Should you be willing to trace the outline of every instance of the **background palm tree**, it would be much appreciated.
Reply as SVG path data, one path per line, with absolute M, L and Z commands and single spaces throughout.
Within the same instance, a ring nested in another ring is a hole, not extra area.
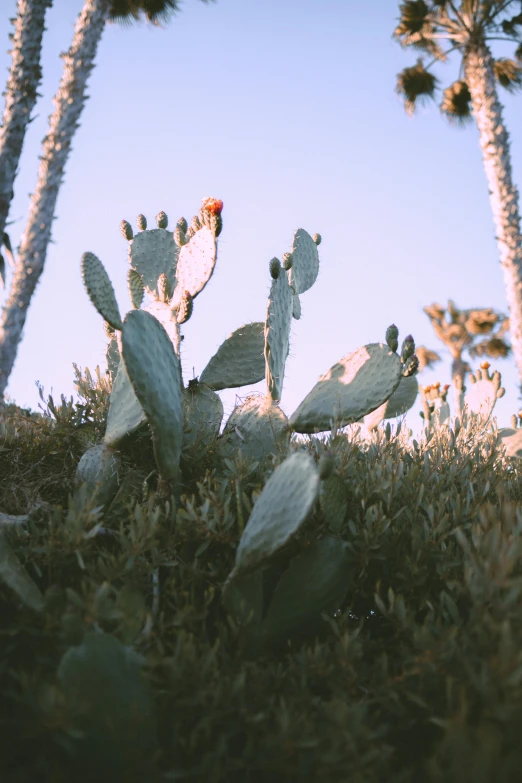
M 522 4 L 517 0 L 409 0 L 400 4 L 401 17 L 394 35 L 403 46 L 413 46 L 431 57 L 431 62 L 426 65 L 421 57 L 414 66 L 405 68 L 397 77 L 397 91 L 403 96 L 407 112 L 412 114 L 418 102 L 436 95 L 438 81 L 429 69 L 436 61 L 445 61 L 451 52 L 460 54 L 461 59 L 459 79 L 443 91 L 440 108 L 449 120 L 459 124 L 474 119 L 478 127 L 485 171 L 488 183 L 501 265 L 503 270 L 509 308 L 511 345 L 522 385 L 522 241 L 517 190 L 513 181 L 508 133 L 502 119 L 502 107 L 497 94 L 497 84 L 512 92 L 522 85 Z M 498 40 L 516 43 L 514 59 L 493 57 L 489 42 Z
M 11 260 L 12 256 L 9 238 L 5 231 L 10 205 L 14 195 L 13 188 L 27 127 L 38 96 L 37 90 L 42 77 L 40 60 L 46 10 L 52 6 L 52 0 L 18 0 L 16 18 L 12 20 L 14 24 L 14 32 L 10 36 L 12 43 L 12 61 L 6 89 L 6 98 L 0 132 L 0 250 L 5 247 Z M 5 284 L 5 262 L 0 252 L 0 288 Z
M 61 55 L 64 61 L 63 75 L 54 102 L 55 109 L 50 117 L 48 133 L 44 139 L 36 189 L 32 196 L 29 216 L 19 249 L 8 299 L 4 307 L 0 321 L 0 400 L 2 399 L 14 364 L 31 300 L 44 267 L 59 190 L 73 139 L 86 99 L 86 85 L 106 23 L 115 22 L 129 23 L 143 16 L 154 25 L 167 20 L 179 7 L 178 0 L 86 0 L 77 20 L 71 46 L 67 52 Z M 12 100 L 8 93 L 7 100 Z

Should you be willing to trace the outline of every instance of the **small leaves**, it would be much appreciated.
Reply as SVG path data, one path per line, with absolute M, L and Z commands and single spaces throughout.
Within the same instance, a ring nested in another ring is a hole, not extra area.
M 405 108 L 406 112 L 411 116 L 416 108 L 419 99 L 429 98 L 433 98 L 437 85 L 438 81 L 435 76 L 426 70 L 420 58 L 415 66 L 408 67 L 398 74 L 396 90 L 399 95 L 403 96 Z

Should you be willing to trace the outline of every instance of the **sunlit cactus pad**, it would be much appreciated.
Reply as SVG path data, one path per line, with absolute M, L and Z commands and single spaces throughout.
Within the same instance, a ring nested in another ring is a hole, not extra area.
M 281 268 L 277 277 L 272 280 L 267 309 L 265 328 L 265 346 L 266 376 L 268 393 L 272 400 L 281 400 L 285 366 L 289 350 L 289 339 L 293 308 L 293 292 L 288 280 L 286 272 Z
M 301 433 L 310 433 L 329 430 L 333 423 L 343 426 L 356 421 L 377 408 L 390 397 L 398 386 L 401 378 L 402 368 L 400 357 L 385 344 L 369 344 L 346 356 L 334 365 L 320 379 L 289 419 L 291 429 Z
M 300 228 L 295 233 L 293 241 L 292 254 L 292 266 L 289 272 L 289 280 L 293 289 L 296 294 L 301 294 L 307 291 L 315 282 L 317 278 L 319 269 L 319 259 L 317 245 L 309 234 L 304 229 Z
M 464 397 L 464 403 L 467 407 L 468 412 L 479 415 L 485 419 L 489 418 L 493 410 L 497 399 L 501 398 L 505 393 L 505 389 L 501 386 L 501 374 L 497 370 L 490 375 L 489 370 L 490 366 L 488 362 L 483 362 L 478 370 L 468 376 L 470 385 Z
M 114 329 L 121 329 L 122 322 L 113 287 L 109 277 L 101 261 L 93 253 L 87 252 L 83 254 L 81 265 L 83 281 L 91 301 L 107 323 Z

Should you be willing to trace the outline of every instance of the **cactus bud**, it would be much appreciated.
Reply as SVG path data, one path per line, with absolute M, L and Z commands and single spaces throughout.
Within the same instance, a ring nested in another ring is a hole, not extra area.
M 484 370 L 488 370 L 490 366 L 490 363 L 486 361 L 485 361 L 480 364 L 480 368 Z
M 514 413 L 511 417 L 511 424 L 513 429 L 516 429 L 517 427 L 517 417 Z
M 142 279 L 138 272 L 132 268 L 128 270 L 127 276 L 128 288 L 133 308 L 139 309 L 142 303 L 144 296 L 144 287 Z
M 196 233 L 194 228 L 191 225 L 187 230 L 185 234 L 187 240 L 190 241 L 190 240 L 194 235 Z
M 142 231 L 146 230 L 147 226 L 147 221 L 144 215 L 140 213 L 137 217 L 137 226 L 140 231 Z
M 332 453 L 328 451 L 321 455 L 318 466 L 320 479 L 323 480 L 327 479 L 332 473 L 334 469 L 335 465 L 335 461 Z
M 170 282 L 167 277 L 165 273 L 161 273 L 158 279 L 157 286 L 158 295 L 160 301 L 164 303 L 168 302 L 172 295 L 172 291 Z
M 177 246 L 181 247 L 188 243 L 187 237 L 185 233 L 181 227 L 177 226 L 174 232 L 174 240 Z
M 191 227 L 194 233 L 201 229 L 202 225 L 199 216 L 198 217 L 197 215 L 192 218 L 191 223 Z
M 114 328 L 106 321 L 105 320 L 103 325 L 104 329 L 104 332 L 106 336 L 110 339 L 114 336 L 115 332 Z
M 413 375 L 417 372 L 419 364 L 419 360 L 416 354 L 412 354 L 404 365 L 403 374 L 404 377 L 409 377 Z
M 160 211 L 156 216 L 156 224 L 158 228 L 166 229 L 168 225 L 168 217 L 164 211 Z
M 281 267 L 280 260 L 275 257 L 270 260 L 269 267 L 271 276 L 273 279 L 277 279 L 280 273 Z
M 188 228 L 188 224 L 185 218 L 181 217 L 177 222 L 176 224 L 176 228 L 179 228 L 185 234 Z
M 398 347 L 398 336 L 399 332 L 397 327 L 393 324 L 388 327 L 386 331 L 386 337 L 385 335 L 386 342 L 392 352 L 396 352 Z
M 222 222 L 222 218 L 220 214 L 210 214 L 209 227 L 214 236 L 217 238 L 220 234 L 222 230 L 223 223 Z
M 401 361 L 404 363 L 414 354 L 415 350 L 415 343 L 412 335 L 407 335 L 403 342 L 401 349 Z
M 282 257 L 282 264 L 285 270 L 288 271 L 292 266 L 293 261 L 293 257 L 291 253 L 287 252 Z
M 321 244 L 322 238 L 320 234 L 319 233 L 315 233 L 312 238 L 315 244 L 318 246 Z
M 193 310 L 193 298 L 188 291 L 184 291 L 179 304 L 176 310 L 176 318 L 179 324 L 182 324 L 189 320 L 192 314 Z
M 123 219 L 120 224 L 120 230 L 124 238 L 129 241 L 133 239 L 133 231 L 131 226 L 129 222 Z

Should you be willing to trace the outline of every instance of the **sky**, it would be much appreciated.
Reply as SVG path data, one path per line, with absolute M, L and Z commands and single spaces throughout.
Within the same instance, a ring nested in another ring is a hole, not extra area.
M 144 23 L 106 26 L 88 85 L 88 95 L 61 187 L 45 269 L 33 300 L 7 394 L 20 405 L 38 408 L 37 381 L 56 398 L 75 395 L 73 361 L 83 368 L 105 367 L 106 340 L 102 321 L 83 288 L 79 261 L 86 250 L 101 258 L 112 280 L 122 314 L 131 308 L 126 286 L 127 244 L 119 230 L 120 221 L 144 213 L 153 228 L 155 214 L 164 209 L 173 228 L 178 217 L 196 215 L 205 196 L 223 199 L 223 225 L 214 277 L 195 301 L 193 317 L 185 324 L 182 361 L 185 380 L 199 375 L 226 335 L 245 323 L 264 320 L 270 283 L 269 260 L 290 250 L 295 229 L 321 233 L 319 278 L 301 298 L 302 319 L 293 323 L 281 406 L 289 416 L 324 372 L 339 359 L 364 344 L 383 341 L 387 326 L 395 322 L 403 339 L 410 332 L 417 342 L 439 352 L 444 360 L 418 377 L 421 384 L 450 383 L 450 354 L 435 336 L 423 306 L 452 299 L 462 308 L 489 307 L 508 313 L 476 126 L 457 129 L 442 118 L 436 103 L 428 103 L 410 118 L 395 91 L 396 73 L 417 60 L 417 52 L 403 49 L 391 38 L 399 11 L 396 0 L 219 0 L 211 4 L 185 0 L 179 13 L 160 29 Z M 37 178 L 38 157 L 62 71 L 60 53 L 69 47 L 82 0 L 56 0 L 47 15 L 42 57 L 43 79 L 34 119 L 27 132 L 9 218 L 12 244 L 19 245 Z M 505 123 L 510 132 L 514 178 L 522 190 L 522 97 L 501 91 Z M 502 427 L 521 406 L 513 358 L 493 362 L 507 391 L 494 410 Z M 0 38 L 9 48 L 10 18 L 16 16 L 16 0 L 2 0 Z M 458 77 L 458 60 L 435 68 L 443 88 Z M 236 398 L 265 385 L 222 392 L 226 414 L 232 410 Z M 415 431 L 421 426 L 419 400 L 406 419 Z M 5 50 L 0 55 L 0 79 L 7 79 L 10 57 Z

